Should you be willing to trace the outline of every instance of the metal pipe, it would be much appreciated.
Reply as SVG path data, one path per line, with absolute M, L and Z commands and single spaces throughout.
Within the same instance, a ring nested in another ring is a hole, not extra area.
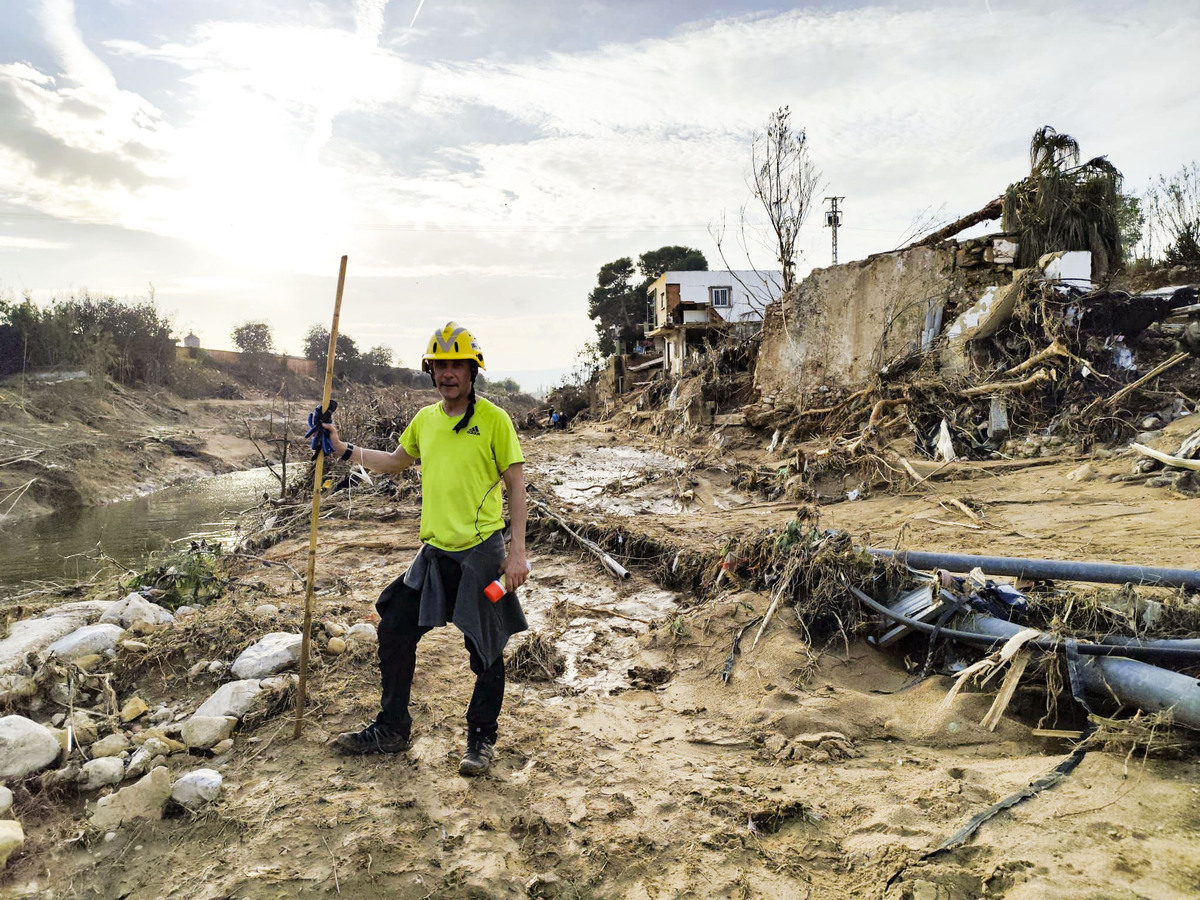
M 1000 557 L 918 551 L 895 551 L 879 548 L 866 548 L 875 557 L 894 558 L 917 569 L 928 570 L 940 568 L 964 573 L 978 567 L 988 574 L 1037 579 L 1053 579 L 1100 583 L 1153 585 L 1171 587 L 1185 587 L 1200 592 L 1200 571 L 1183 569 L 1105 563 Z
M 1152 712 L 1171 710 L 1174 723 L 1200 730 L 1200 680 L 1146 663 L 1118 656 L 1087 656 L 1080 659 L 1079 672 L 1084 690 L 1093 697 Z M 960 629 L 991 639 L 1007 639 L 1021 630 L 1021 626 L 997 618 L 979 615 L 967 615 L 960 623 Z M 1078 645 L 1081 652 L 1085 645 Z
M 1091 656 L 1114 656 L 1118 654 L 1128 657 L 1153 657 L 1173 660 L 1179 665 L 1200 664 L 1200 650 L 1189 647 L 1180 648 L 1165 646 L 1145 647 L 1087 643 L 1080 643 L 1076 645 L 1080 654 Z M 948 628 L 940 629 L 939 634 L 947 638 L 981 644 L 990 647 L 1002 642 L 1022 627 L 1003 620 L 982 617 L 1003 624 L 1004 630 L 992 637 L 983 632 Z M 935 625 L 896 612 L 849 584 L 848 580 L 842 580 L 846 587 L 863 603 L 874 611 L 891 619 L 923 632 L 930 633 L 935 630 Z M 1046 652 L 1057 652 L 1062 644 L 1060 639 L 1050 635 L 1043 635 L 1029 641 L 1027 645 Z

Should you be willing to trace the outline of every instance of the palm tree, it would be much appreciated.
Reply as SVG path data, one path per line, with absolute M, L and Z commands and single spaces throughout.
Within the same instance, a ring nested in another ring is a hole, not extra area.
M 1102 274 L 1123 258 L 1118 214 L 1121 201 L 1122 174 L 1104 157 L 1096 157 L 1080 165 L 1078 144 L 1074 138 L 1044 125 L 1034 133 L 1030 146 L 1031 173 L 1028 177 L 1009 186 L 1003 198 L 1002 221 L 1005 231 L 1016 236 L 1019 243 L 1017 264 L 1021 267 L 1032 267 L 1044 253 L 1057 251 L 1087 250 L 1093 253 L 1093 270 Z

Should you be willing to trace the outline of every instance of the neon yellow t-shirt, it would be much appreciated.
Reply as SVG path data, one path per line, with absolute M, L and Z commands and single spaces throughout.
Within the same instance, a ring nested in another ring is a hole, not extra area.
M 515 429 L 507 412 L 483 398 L 478 398 L 469 426 L 458 434 L 452 430 L 462 416 L 449 417 L 439 402 L 421 409 L 408 424 L 400 438 L 400 445 L 410 456 L 420 460 L 422 473 L 421 540 L 446 551 L 460 551 L 475 546 L 503 527 L 501 474 L 511 465 L 524 462 Z

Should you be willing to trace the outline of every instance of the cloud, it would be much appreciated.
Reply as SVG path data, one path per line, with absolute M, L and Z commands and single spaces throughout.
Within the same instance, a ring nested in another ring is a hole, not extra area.
M 1078 137 L 1086 154 L 1106 153 L 1138 183 L 1191 157 L 1189 123 L 1200 114 L 1189 67 L 1200 10 L 1189 6 L 1007 3 L 991 12 L 976 4 L 827 7 L 716 16 L 725 3 L 697 3 L 704 20 L 667 27 L 663 5 L 590 3 L 569 22 L 539 6 L 445 0 L 426 4 L 410 31 L 416 1 L 357 0 L 341 18 L 334 7 L 253 4 L 242 19 L 190 20 L 97 43 L 79 32 L 69 0 L 46 0 L 38 18 L 57 67 L 0 64 L 0 198 L 70 220 L 111 222 L 184 241 L 225 284 L 230 310 L 252 300 L 282 317 L 298 303 L 286 277 L 304 280 L 303 297 L 315 296 L 344 251 L 372 323 L 388 314 L 428 316 L 456 303 L 510 330 L 496 304 L 565 321 L 555 342 L 529 336 L 529 352 L 562 353 L 563 334 L 587 334 L 582 302 L 599 264 L 666 243 L 690 243 L 716 259 L 705 226 L 745 202 L 749 137 L 774 108 L 788 103 L 832 192 L 846 196 L 842 259 L 893 248 L 918 210 L 945 203 L 949 217 L 979 207 L 1027 169 L 1026 144 L 1035 127 L 1049 123 Z M 827 260 L 828 238 L 816 214 L 801 240 L 809 263 Z M 652 37 L 628 41 L 626 22 L 641 15 Z M 177 297 L 216 288 L 179 280 Z M 155 89 L 144 98 L 130 89 L 131 73 Z M 771 265 L 769 249 L 754 249 L 757 264 Z
M 0 249 L 13 250 L 59 250 L 67 248 L 69 244 L 62 242 L 50 241 L 42 239 L 8 235 L 0 235 Z

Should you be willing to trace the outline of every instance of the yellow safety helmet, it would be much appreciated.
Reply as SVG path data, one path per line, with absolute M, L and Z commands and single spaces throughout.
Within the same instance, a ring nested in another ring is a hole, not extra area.
M 431 338 L 426 352 L 422 358 L 422 368 L 426 371 L 430 371 L 430 365 L 433 360 L 449 360 L 460 359 L 475 361 L 481 369 L 485 369 L 483 354 L 479 344 L 469 330 L 452 321 L 446 324 L 442 329 L 435 331 Z

